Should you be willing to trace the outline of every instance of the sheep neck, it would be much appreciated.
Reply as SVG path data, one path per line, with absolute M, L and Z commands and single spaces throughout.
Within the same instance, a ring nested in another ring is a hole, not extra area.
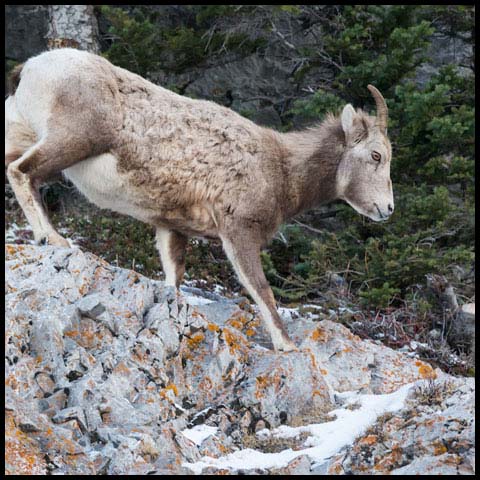
M 329 116 L 323 123 L 317 126 L 303 131 L 287 133 L 281 136 L 286 152 L 285 159 L 288 190 L 286 197 L 285 219 L 291 217 L 301 212 L 337 199 L 336 177 L 337 169 L 345 148 L 345 137 L 339 119 Z

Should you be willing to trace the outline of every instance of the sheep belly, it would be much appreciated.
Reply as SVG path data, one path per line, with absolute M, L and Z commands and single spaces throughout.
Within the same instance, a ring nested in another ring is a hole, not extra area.
M 132 196 L 124 178 L 120 175 L 117 169 L 117 160 L 115 156 L 111 154 L 103 154 L 95 157 L 91 157 L 63 170 L 64 176 L 71 181 L 82 194 L 91 202 L 101 208 L 108 209 L 131 216 L 137 219 L 148 223 L 154 213 L 153 211 L 140 206 L 131 198 Z M 155 212 L 157 216 L 159 212 Z

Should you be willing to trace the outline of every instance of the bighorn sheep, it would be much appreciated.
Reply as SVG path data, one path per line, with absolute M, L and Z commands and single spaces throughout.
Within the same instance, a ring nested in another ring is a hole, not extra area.
M 183 277 L 185 247 L 189 236 L 219 238 L 240 280 L 258 306 L 276 350 L 295 350 L 277 311 L 274 297 L 261 266 L 260 250 L 286 219 L 316 205 L 342 198 L 359 212 L 377 221 L 387 219 L 394 210 L 390 170 L 391 148 L 387 135 L 387 106 L 376 87 L 368 86 L 376 102 L 377 116 L 371 117 L 347 104 L 339 117 L 328 116 L 324 122 L 305 131 L 282 133 L 259 126 L 229 109 L 209 101 L 186 98 L 154 84 L 93 54 L 68 48 L 45 52 L 30 59 L 14 73 L 10 94 L 5 103 L 5 159 L 9 181 L 34 233 L 35 240 L 61 246 L 69 245 L 55 230 L 47 216 L 38 193 L 39 184 L 61 170 L 89 200 L 101 207 L 130 215 L 155 227 L 157 244 L 168 285 L 178 286 Z

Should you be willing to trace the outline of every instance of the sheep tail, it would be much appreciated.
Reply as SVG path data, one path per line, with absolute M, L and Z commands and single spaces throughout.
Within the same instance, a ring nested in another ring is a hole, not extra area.
M 8 93 L 11 97 L 12 96 L 14 95 L 20 82 L 21 78 L 21 73 L 25 63 L 21 63 L 23 64 L 16 65 L 12 70 L 9 75 L 8 80 Z

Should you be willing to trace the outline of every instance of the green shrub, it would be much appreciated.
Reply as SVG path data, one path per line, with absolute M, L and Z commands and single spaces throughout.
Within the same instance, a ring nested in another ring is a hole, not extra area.
M 360 291 L 359 295 L 363 302 L 368 306 L 372 306 L 377 309 L 380 308 L 385 308 L 389 306 L 392 302 L 393 298 L 400 293 L 400 289 L 391 287 L 388 282 L 384 282 L 383 286 L 376 288 L 369 288 L 365 291 Z
M 221 52 L 233 51 L 246 55 L 265 45 L 265 39 L 260 35 L 251 38 L 248 34 L 241 32 L 231 32 L 213 28 L 212 23 L 227 15 L 248 15 L 249 10 L 248 6 L 239 14 L 234 6 L 211 5 L 207 6 L 195 5 L 185 7 L 190 14 L 184 17 L 174 28 L 160 27 L 157 21 L 158 14 L 144 6 L 135 7 L 130 14 L 123 9 L 105 5 L 99 10 L 109 23 L 109 32 L 107 36 L 111 46 L 102 54 L 116 65 L 126 68 L 147 78 L 153 72 L 161 70 L 180 74 L 189 68 L 198 66 Z
M 125 10 L 107 5 L 102 5 L 100 11 L 110 24 L 108 37 L 111 43 L 109 48 L 102 54 L 109 60 L 116 65 L 120 66 L 138 74 L 144 76 L 158 68 L 159 64 L 162 46 L 160 40 L 160 34 L 147 10 L 140 8 L 136 8 L 133 15 L 129 15 Z
M 470 270 L 474 256 L 474 76 L 456 65 L 446 65 L 421 88 L 414 80 L 416 67 L 423 62 L 430 37 L 436 28 L 426 19 L 433 18 L 431 6 L 370 6 L 346 6 L 331 23 L 325 38 L 325 51 L 331 63 L 339 67 L 330 92 L 319 90 L 308 98 L 296 102 L 291 113 L 313 119 L 321 119 L 328 110 L 337 111 L 347 101 L 370 104 L 366 84 L 372 82 L 382 91 L 389 107 L 389 133 L 393 146 L 392 172 L 396 210 L 387 224 L 377 224 L 361 217 L 348 207 L 342 208 L 339 216 L 344 227 L 333 233 L 324 232 L 311 242 L 311 251 L 301 258 L 301 276 L 295 275 L 296 280 L 322 278 L 328 270 L 343 271 L 353 290 L 371 305 L 378 301 L 377 308 L 384 307 L 392 300 L 402 301 L 412 285 L 425 284 L 426 273 L 443 273 L 453 280 L 451 273 L 455 264 Z M 473 25 L 464 20 L 465 7 L 449 6 L 448 12 L 465 32 Z M 305 295 L 312 289 L 306 281 Z M 273 267 L 277 265 L 276 256 L 272 255 Z M 290 270 L 293 278 L 295 267 Z

